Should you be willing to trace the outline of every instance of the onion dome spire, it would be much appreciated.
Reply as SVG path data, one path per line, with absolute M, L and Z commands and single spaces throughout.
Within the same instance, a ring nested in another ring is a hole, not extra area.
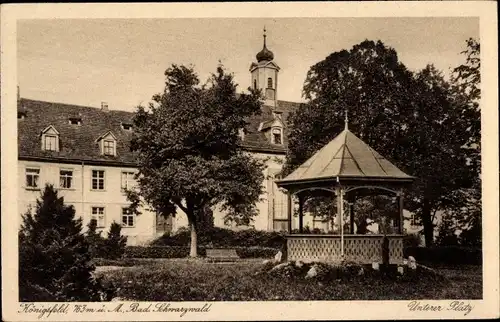
M 258 62 L 265 61 L 271 61 L 274 59 L 274 55 L 273 52 L 266 48 L 266 30 L 264 26 L 264 31 L 263 38 L 264 42 L 263 44 L 263 48 L 256 56 Z

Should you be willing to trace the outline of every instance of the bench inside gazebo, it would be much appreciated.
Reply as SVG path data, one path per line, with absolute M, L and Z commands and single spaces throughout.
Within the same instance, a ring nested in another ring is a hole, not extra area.
M 288 225 L 287 244 L 287 260 L 310 262 L 314 261 L 327 262 L 337 262 L 343 260 L 356 262 L 361 264 L 380 263 L 384 262 L 383 256 L 388 256 L 385 260 L 392 264 L 399 264 L 403 262 L 403 189 L 412 183 L 415 178 L 406 174 L 349 131 L 346 121 L 345 129 L 336 137 L 290 174 L 275 184 L 287 191 L 288 201 L 287 221 Z M 382 216 L 381 230 L 370 234 L 360 234 L 354 220 L 355 215 L 353 205 L 360 196 L 379 195 L 390 195 L 396 199 L 398 211 Z M 304 204 L 310 197 L 319 196 L 331 196 L 334 205 L 333 234 L 305 234 L 303 225 L 304 211 Z M 296 200 L 298 204 L 298 233 L 292 233 L 293 208 Z

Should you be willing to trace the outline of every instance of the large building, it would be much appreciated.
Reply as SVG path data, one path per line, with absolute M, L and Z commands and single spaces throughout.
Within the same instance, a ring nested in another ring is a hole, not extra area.
M 106 229 L 115 221 L 122 224 L 122 233 L 128 236 L 129 244 L 144 244 L 167 231 L 174 231 L 183 226 L 187 226 L 187 217 L 180 214 L 172 218 L 165 219 L 145 209 L 137 217 L 127 212 L 128 203 L 124 189 L 134 184 L 133 176 L 136 171 L 135 154 L 130 151 L 129 144 L 133 130 L 132 113 L 110 109 L 104 101 L 100 108 L 80 106 L 18 98 L 19 196 L 19 209 L 24 212 L 34 206 L 42 188 L 48 183 L 53 184 L 64 198 L 66 203 L 74 206 L 78 215 L 87 223 L 96 218 L 99 228 Z M 264 175 L 264 194 L 257 206 L 259 213 L 252 225 L 256 230 L 281 230 L 286 228 L 286 198 L 274 183 L 274 177 L 280 171 L 285 158 L 287 142 L 286 121 L 290 111 L 298 107 L 298 103 L 278 100 L 278 77 L 280 69 L 274 59 L 274 55 L 267 47 L 264 34 L 264 46 L 250 67 L 250 76 L 254 87 L 262 90 L 265 96 L 261 114 L 248 120 L 250 125 L 240 133 L 245 149 L 257 158 L 265 159 L 267 166 Z M 214 223 L 218 226 L 224 226 L 224 214 L 214 208 Z
M 95 218 L 100 229 L 107 230 L 113 221 L 122 224 L 122 233 L 128 236 L 129 245 L 145 244 L 166 232 L 171 232 L 187 226 L 187 217 L 181 213 L 166 219 L 146 209 L 138 217 L 127 212 L 128 203 L 124 190 L 134 184 L 133 176 L 136 171 L 135 155 L 130 150 L 129 145 L 133 129 L 132 121 L 133 113 L 109 109 L 103 101 L 100 108 L 72 105 L 18 98 L 18 118 L 19 176 L 18 180 L 19 210 L 24 212 L 34 205 L 46 183 L 53 184 L 67 203 L 74 206 L 77 214 L 83 218 L 85 224 Z M 265 34 L 263 48 L 256 56 L 256 62 L 251 63 L 249 71 L 253 88 L 261 89 L 265 97 L 261 114 L 248 120 L 249 126 L 240 132 L 244 148 L 255 157 L 265 160 L 267 166 L 264 171 L 263 194 L 257 205 L 258 213 L 251 226 L 256 229 L 269 231 L 287 229 L 287 204 L 285 194 L 279 190 L 274 181 L 285 160 L 287 144 L 287 119 L 291 111 L 299 107 L 299 103 L 279 100 L 279 76 L 280 68 L 275 61 L 273 52 L 268 49 Z M 329 224 L 306 215 L 303 226 L 324 229 Z M 214 225 L 224 227 L 224 213 L 214 208 Z

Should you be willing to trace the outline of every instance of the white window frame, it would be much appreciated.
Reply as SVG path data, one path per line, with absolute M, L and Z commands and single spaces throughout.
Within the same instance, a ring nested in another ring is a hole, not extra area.
M 25 170 L 25 188 L 29 190 L 39 190 L 40 188 L 40 172 L 41 172 L 39 167 L 26 167 Z M 32 176 L 33 178 L 36 177 L 37 179 L 38 180 L 31 179 L 37 184 L 33 185 L 29 185 L 28 182 L 28 175 Z M 29 174 L 30 171 L 32 171 L 35 170 L 36 172 L 37 173 L 33 172 Z
M 111 156 L 115 156 L 116 154 L 116 141 L 112 139 L 103 139 L 102 143 L 103 155 Z M 110 146 L 108 145 L 107 147 L 107 144 L 110 144 Z
M 136 225 L 136 214 L 132 213 L 129 212 L 128 206 L 122 206 L 121 209 L 121 226 L 124 228 L 134 228 Z M 131 217 L 133 222 L 131 226 L 129 223 L 129 220 Z M 127 219 L 124 223 L 124 219 L 126 217 Z
M 64 168 L 60 168 L 59 171 L 59 188 L 62 189 L 74 189 L 74 170 L 72 169 Z M 67 183 L 69 181 L 62 181 L 67 179 L 70 178 L 70 183 L 69 187 L 64 186 L 62 183 L 65 182 Z M 71 175 L 66 175 L 68 174 L 63 175 L 62 173 L 63 171 L 66 172 L 71 172 Z
M 272 128 L 271 129 L 271 141 L 273 144 L 282 145 L 283 145 L 283 130 L 282 128 L 274 127 Z M 280 141 L 278 144 L 275 139 L 275 134 L 277 135 L 278 134 L 280 135 Z M 274 131 L 279 131 L 279 133 L 275 133 L 276 132 Z
M 50 134 L 46 134 L 45 136 L 44 134 L 44 150 L 49 151 L 58 151 L 57 143 L 58 143 L 57 135 Z
M 127 189 L 133 188 L 136 184 L 134 177 L 135 173 L 134 171 L 128 170 L 123 170 L 121 171 L 120 182 L 120 188 L 122 192 L 125 192 L 126 188 Z M 124 174 L 125 176 L 125 181 L 124 178 Z M 128 176 L 131 175 L 131 177 Z
M 410 217 L 410 226 L 415 227 L 417 227 L 418 226 L 417 221 L 417 215 L 415 214 L 411 214 Z
M 105 191 L 106 189 L 106 173 L 104 169 L 91 169 L 91 183 L 90 187 L 92 191 Z M 103 174 L 102 178 L 97 175 L 97 177 L 94 177 L 94 171 L 98 172 L 102 172 Z M 99 183 L 102 179 L 102 189 L 99 188 Z M 95 189 L 93 183 L 95 178 L 97 184 Z
M 91 212 L 90 210 L 91 216 L 91 220 L 95 219 L 96 220 L 97 228 L 105 228 L 106 226 L 106 210 L 104 206 L 91 206 Z M 102 212 L 99 211 L 102 210 Z

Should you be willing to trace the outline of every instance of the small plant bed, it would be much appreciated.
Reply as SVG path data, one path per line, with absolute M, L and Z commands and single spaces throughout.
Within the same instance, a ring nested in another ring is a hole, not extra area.
M 256 260 L 236 262 L 223 265 L 210 263 L 203 259 L 186 259 L 151 260 L 146 264 L 133 269 L 114 270 L 98 273 L 106 281 L 120 286 L 116 296 L 123 300 L 138 301 L 239 301 L 296 300 L 397 300 L 434 299 L 482 299 L 481 270 L 469 271 L 469 277 L 451 279 L 438 270 L 432 271 L 418 266 L 413 275 L 409 273 L 399 274 L 396 266 L 390 267 L 387 273 L 375 271 L 369 266 L 346 263 L 340 267 L 318 263 L 303 264 L 291 263 L 280 264 L 272 260 Z M 319 267 L 316 275 L 306 278 L 307 274 L 315 264 Z M 271 270 L 281 264 L 279 269 Z M 359 274 L 362 267 L 363 273 Z
M 296 262 L 288 262 L 277 264 L 271 261 L 265 263 L 262 267 L 255 275 L 266 274 L 276 277 L 299 280 L 315 280 L 324 282 L 333 281 L 351 281 L 355 280 L 362 281 L 366 281 L 375 279 L 386 280 L 393 280 L 405 282 L 417 281 L 421 279 L 431 280 L 437 283 L 445 282 L 447 277 L 434 270 L 419 266 L 415 269 L 411 269 L 406 266 L 390 265 L 386 268 L 379 266 L 377 270 L 370 265 L 364 265 L 353 263 L 326 263 L 314 262 L 310 263 Z

